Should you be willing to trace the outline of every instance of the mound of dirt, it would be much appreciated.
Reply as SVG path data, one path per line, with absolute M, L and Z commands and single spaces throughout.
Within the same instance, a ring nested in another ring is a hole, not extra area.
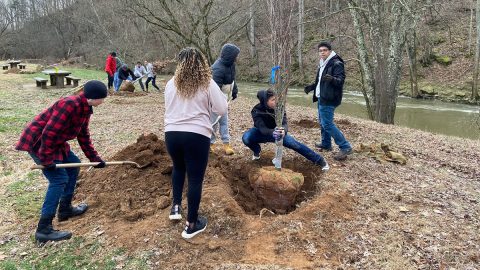
M 305 119 L 301 119 L 301 120 L 293 122 L 293 124 L 299 126 L 299 127 L 308 128 L 320 128 L 319 122 L 315 120 Z
M 295 265 L 301 268 L 314 265 L 318 261 L 324 261 L 324 258 L 316 259 L 315 255 L 304 248 L 306 241 L 313 241 L 319 250 L 336 251 L 335 243 L 344 237 L 334 230 L 335 224 L 350 217 L 352 199 L 346 194 L 325 194 L 316 198 L 319 193 L 318 181 L 322 178 L 321 169 L 300 157 L 284 159 L 285 168 L 300 173 L 304 176 L 304 183 L 293 205 L 286 211 L 276 211 L 268 208 L 264 201 L 256 195 L 248 180 L 249 173 L 271 165 L 272 153 L 265 151 L 259 161 L 254 162 L 239 155 L 229 156 L 211 154 L 204 181 L 200 213 L 208 218 L 209 222 L 206 232 L 188 241 L 179 241 L 184 222 L 172 223 L 168 218 L 171 202 L 171 179 L 172 165 L 164 143 L 154 134 L 140 136 L 135 143 L 115 154 L 109 161 L 131 160 L 141 164 L 150 164 L 147 168 L 139 169 L 134 166 L 114 166 L 88 171 L 83 171 L 78 185 L 75 201 L 85 200 L 90 205 L 90 209 L 84 216 L 65 223 L 58 224 L 59 228 L 72 230 L 76 234 L 103 235 L 114 247 L 122 247 L 130 251 L 162 248 L 153 256 L 166 269 L 174 265 L 195 261 L 195 269 L 211 269 L 220 262 L 238 262 L 240 257 L 244 257 L 243 261 L 256 264 L 267 262 Z M 187 210 L 187 198 L 188 182 L 186 180 L 182 205 L 185 217 Z M 299 225 L 307 233 L 296 233 Z M 292 264 L 289 260 L 292 255 L 297 261 Z M 193 248 L 202 252 L 191 252 Z M 262 253 L 257 253 L 258 248 L 262 249 Z M 284 226 L 289 229 L 278 230 Z
M 110 92 L 109 90 L 109 95 L 112 96 L 130 97 L 134 97 L 143 96 L 147 95 L 148 93 L 142 91 L 132 92 L 124 91 L 120 91 L 116 92 L 111 90 Z

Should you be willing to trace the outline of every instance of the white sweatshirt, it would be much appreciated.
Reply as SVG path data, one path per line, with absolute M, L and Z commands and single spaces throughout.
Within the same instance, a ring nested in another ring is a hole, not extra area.
M 228 109 L 226 97 L 212 78 L 207 89 L 199 89 L 194 97 L 190 99 L 185 99 L 179 96 L 174 81 L 174 77 L 168 81 L 165 88 L 165 107 L 164 128 L 165 132 L 172 131 L 178 131 L 191 132 L 203 135 L 210 138 L 213 130 L 211 122 L 211 114 L 222 115 L 226 114 Z
M 329 56 L 326 60 L 320 59 L 320 63 L 319 64 L 320 70 L 318 76 L 319 76 L 318 81 L 318 83 L 315 90 L 315 94 L 317 98 L 320 98 L 320 90 L 321 80 L 324 69 L 331 58 L 332 58 L 337 54 L 333 51 L 332 51 Z

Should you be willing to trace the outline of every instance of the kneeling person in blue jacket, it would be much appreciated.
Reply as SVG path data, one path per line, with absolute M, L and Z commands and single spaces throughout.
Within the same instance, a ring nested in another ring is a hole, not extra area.
M 254 127 L 244 133 L 242 139 L 243 143 L 250 148 L 253 152 L 252 160 L 258 160 L 260 157 L 261 148 L 260 143 L 274 143 L 276 139 L 283 139 L 283 145 L 288 148 L 293 150 L 300 154 L 315 164 L 321 166 L 323 171 L 329 170 L 329 165 L 323 157 L 309 148 L 305 145 L 297 141 L 291 136 L 288 134 L 288 126 L 287 124 L 286 111 L 283 118 L 282 127 L 276 127 L 275 114 L 276 98 L 272 90 L 262 90 L 257 93 L 257 97 L 260 102 L 256 105 L 254 107 L 251 112 L 254 123 Z

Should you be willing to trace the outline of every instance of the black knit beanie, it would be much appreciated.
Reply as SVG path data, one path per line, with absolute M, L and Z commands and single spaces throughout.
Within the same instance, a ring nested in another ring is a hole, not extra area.
M 100 81 L 96 80 L 94 80 L 87 82 L 84 86 L 84 94 L 87 99 L 99 99 L 106 98 L 108 93 L 105 84 Z

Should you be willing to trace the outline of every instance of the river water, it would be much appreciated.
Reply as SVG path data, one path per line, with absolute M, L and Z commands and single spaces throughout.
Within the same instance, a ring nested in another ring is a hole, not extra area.
M 398 97 L 397 106 L 395 117 L 395 124 L 440 134 L 480 140 L 480 117 L 479 106 L 444 102 L 436 100 L 421 100 L 404 97 Z M 361 93 L 348 92 L 344 94 L 341 106 L 335 112 L 351 116 L 367 119 L 366 107 L 364 99 Z M 312 97 L 310 93 L 307 97 L 301 88 L 289 88 L 289 92 L 287 102 L 291 104 L 315 108 L 316 103 L 312 104 Z M 239 87 L 240 95 L 244 95 L 255 98 L 258 90 L 269 87 L 265 84 L 240 82 Z

